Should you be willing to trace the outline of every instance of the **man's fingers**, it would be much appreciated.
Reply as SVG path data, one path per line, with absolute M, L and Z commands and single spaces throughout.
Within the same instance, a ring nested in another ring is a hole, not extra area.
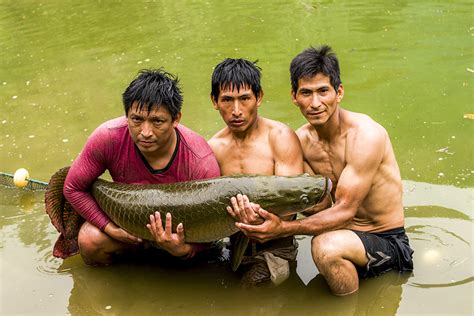
M 150 219 L 150 223 L 146 225 L 152 235 L 155 235 L 156 229 L 155 218 L 153 214 L 152 213 L 149 217 Z
M 241 210 L 244 209 L 244 196 L 240 194 L 239 194 L 236 196 L 237 198 L 238 205 Z
M 258 213 L 262 218 L 267 219 L 272 219 L 270 218 L 275 217 L 277 216 L 261 208 L 259 208 L 258 211 Z
M 249 203 L 251 208 L 256 212 L 257 212 L 260 207 L 260 205 L 252 202 Z
M 165 235 L 170 238 L 171 238 L 172 230 L 172 217 L 170 213 L 168 212 L 166 215 L 165 231 Z
M 243 223 L 236 223 L 235 225 L 240 229 L 242 230 L 250 233 L 258 231 L 258 230 L 255 225 L 251 225 Z
M 184 227 L 182 223 L 179 223 L 177 226 L 177 232 L 178 238 L 179 240 L 183 240 L 183 242 L 185 238 L 184 231 Z
M 127 238 L 132 242 L 136 244 L 140 243 L 142 241 L 141 238 L 135 236 L 128 233 L 127 234 Z
M 161 218 L 161 214 L 159 212 L 155 212 L 155 228 L 155 232 L 160 235 L 163 234 L 163 227 Z
M 235 216 L 239 217 L 240 211 L 238 204 L 237 199 L 236 197 L 231 197 L 231 203 Z
M 229 212 L 229 215 L 233 217 L 234 219 L 236 215 L 232 207 L 228 206 L 226 207 L 228 214 Z

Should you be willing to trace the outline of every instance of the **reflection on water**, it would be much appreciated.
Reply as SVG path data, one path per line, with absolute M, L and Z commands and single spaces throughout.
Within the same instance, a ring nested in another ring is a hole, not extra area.
M 380 314 L 392 315 L 396 313 L 402 296 L 402 286 L 409 276 L 396 273 L 388 273 L 377 280 L 373 279 L 363 283 L 357 295 L 342 298 L 331 295 L 324 280 L 318 275 L 306 287 L 295 274 L 281 286 L 276 288 L 256 288 L 243 290 L 238 285 L 238 279 L 230 272 L 228 267 L 218 266 L 201 266 L 185 270 L 163 270 L 155 265 L 139 264 L 133 264 L 124 266 L 118 265 L 101 269 L 80 266 L 70 270 L 74 283 L 69 301 L 68 310 L 72 315 L 98 315 L 131 314 L 150 315 L 158 312 L 167 315 L 184 313 L 189 310 L 198 315 L 294 315 L 312 310 L 325 315 Z M 193 283 L 190 287 L 190 278 Z

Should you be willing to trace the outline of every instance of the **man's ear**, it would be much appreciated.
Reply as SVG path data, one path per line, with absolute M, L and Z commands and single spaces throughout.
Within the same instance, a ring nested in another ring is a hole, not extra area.
M 175 127 L 176 128 L 179 123 L 182 116 L 182 113 L 180 112 L 178 112 L 174 120 L 173 121 L 173 127 Z
M 263 89 L 261 89 L 258 97 L 256 98 L 257 102 L 257 106 L 260 106 L 263 99 L 264 93 Z
M 210 96 L 211 101 L 213 104 L 214 109 L 218 110 L 216 109 L 218 109 L 217 103 L 217 99 L 216 101 L 214 97 L 211 93 Z
M 295 104 L 297 107 L 298 105 L 296 98 L 296 92 L 292 89 L 291 88 L 290 95 L 291 93 L 291 97 L 293 104 Z
M 341 102 L 344 95 L 344 88 L 342 84 L 343 83 L 341 83 L 338 88 L 337 91 L 337 101 L 340 102 Z

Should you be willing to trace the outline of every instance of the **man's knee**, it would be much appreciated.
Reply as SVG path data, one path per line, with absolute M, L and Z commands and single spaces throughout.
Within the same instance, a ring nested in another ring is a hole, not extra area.
M 84 223 L 79 232 L 78 239 L 79 249 L 80 253 L 86 264 L 97 264 L 101 263 L 99 258 L 102 258 L 101 254 L 104 252 L 105 246 L 110 238 L 103 233 L 100 229 L 91 224 L 86 222 Z
M 340 256 L 335 242 L 333 237 L 329 234 L 322 234 L 317 236 L 313 237 L 311 245 L 311 250 L 313 259 L 319 270 L 324 266 L 329 265 Z
M 331 265 L 343 260 L 352 262 L 354 264 L 362 266 L 366 264 L 366 258 L 365 249 L 359 237 L 353 232 L 349 230 L 339 230 L 326 233 L 316 236 L 312 240 L 312 253 L 313 259 L 318 267 L 321 265 Z

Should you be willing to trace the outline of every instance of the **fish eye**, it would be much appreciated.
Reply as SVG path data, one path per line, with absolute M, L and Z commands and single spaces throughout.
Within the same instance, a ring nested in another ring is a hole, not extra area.
M 308 204 L 309 203 L 309 199 L 308 195 L 304 194 L 300 196 L 300 200 L 305 204 Z

